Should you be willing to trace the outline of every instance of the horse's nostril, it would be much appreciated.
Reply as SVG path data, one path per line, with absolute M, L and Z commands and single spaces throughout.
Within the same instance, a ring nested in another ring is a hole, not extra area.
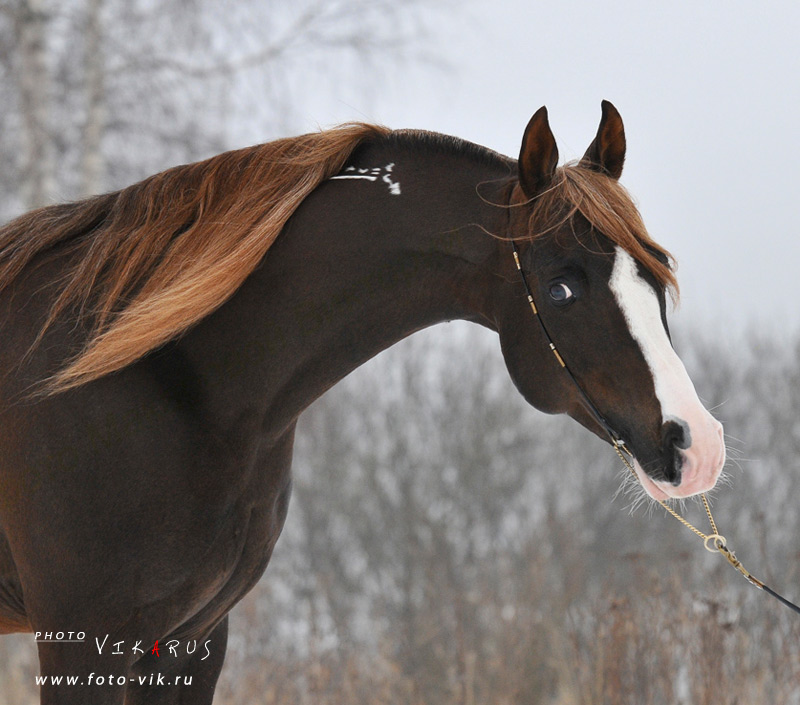
M 668 452 L 673 448 L 686 449 L 691 445 L 691 438 L 687 423 L 681 420 L 675 419 L 670 420 L 663 424 L 661 433 L 663 449 Z
M 682 469 L 684 458 L 679 448 L 676 445 L 673 449 L 673 454 L 670 465 L 672 470 L 671 477 L 666 478 L 675 486 L 680 486 L 682 479 Z
M 680 450 L 688 448 L 691 444 L 689 429 L 685 422 L 678 420 L 671 420 L 662 425 L 662 447 L 664 462 L 664 468 L 665 480 L 677 487 L 681 482 L 681 474 L 684 458 Z

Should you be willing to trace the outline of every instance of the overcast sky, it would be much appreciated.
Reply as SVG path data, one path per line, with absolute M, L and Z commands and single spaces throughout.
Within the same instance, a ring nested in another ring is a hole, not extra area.
M 302 113 L 308 129 L 349 119 L 373 120 L 394 127 L 416 127 L 454 134 L 516 157 L 525 123 L 540 105 L 547 105 L 562 160 L 580 157 L 596 132 L 603 97 L 612 101 L 623 115 L 628 139 L 628 156 L 622 180 L 638 201 L 651 234 L 677 257 L 683 297 L 675 318 L 719 328 L 756 322 L 771 330 L 798 330 L 800 319 L 800 274 L 798 270 L 798 166 L 800 159 L 800 3 L 718 1 L 654 3 L 628 0 L 580 1 L 502 0 L 467 4 L 468 18 L 458 18 L 437 30 L 434 41 L 452 69 L 446 72 L 428 66 L 384 68 L 370 97 L 345 84 L 333 91 L 334 98 L 308 102 Z

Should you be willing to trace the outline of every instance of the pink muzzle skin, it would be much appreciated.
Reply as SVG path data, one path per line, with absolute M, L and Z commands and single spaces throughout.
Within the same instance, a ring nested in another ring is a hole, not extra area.
M 657 501 L 686 498 L 708 491 L 714 487 L 720 475 L 726 459 L 726 451 L 722 424 L 712 417 L 706 410 L 702 409 L 702 414 L 688 424 L 692 440 L 690 447 L 679 452 L 683 460 L 679 484 L 654 480 L 647 475 L 635 458 L 633 464 L 638 478 L 648 495 Z

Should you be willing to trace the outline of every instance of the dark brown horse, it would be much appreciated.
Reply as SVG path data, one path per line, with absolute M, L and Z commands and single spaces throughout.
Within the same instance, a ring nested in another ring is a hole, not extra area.
M 224 659 L 228 612 L 262 575 L 284 522 L 290 493 L 290 468 L 295 420 L 310 403 L 365 360 L 415 331 L 445 320 L 463 318 L 497 330 L 511 377 L 528 402 L 548 413 L 566 413 L 605 438 L 603 429 L 551 351 L 528 303 L 512 252 L 513 241 L 545 324 L 581 387 L 632 451 L 643 487 L 655 498 L 687 496 L 712 487 L 725 460 L 721 426 L 703 408 L 667 336 L 664 298 L 675 285 L 667 253 L 650 239 L 628 195 L 618 183 L 626 151 L 622 121 L 606 102 L 598 134 L 581 162 L 557 168 L 557 151 L 544 108 L 536 113 L 525 130 L 519 162 L 463 141 L 434 134 L 355 125 L 229 153 L 165 172 L 119 192 L 30 212 L 0 230 L 0 632 L 31 631 L 37 633 L 44 704 L 209 703 Z

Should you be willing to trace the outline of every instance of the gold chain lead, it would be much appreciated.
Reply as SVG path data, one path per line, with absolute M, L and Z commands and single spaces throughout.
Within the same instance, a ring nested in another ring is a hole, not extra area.
M 679 514 L 663 500 L 657 500 L 665 510 L 686 527 L 706 542 L 709 540 L 710 536 L 718 537 L 724 542 L 724 538 L 718 534 L 717 528 L 710 510 L 705 494 L 701 494 L 702 501 L 710 522 L 712 529 L 712 535 L 707 535 L 701 531 Z M 638 477 L 633 466 L 623 452 L 631 456 L 633 455 L 623 441 L 613 443 L 614 448 L 623 463 L 638 481 Z
M 704 541 L 705 548 L 711 552 L 717 551 L 752 584 L 760 589 L 764 590 L 764 584 L 747 571 L 732 551 L 728 548 L 726 538 L 719 533 L 708 502 L 704 492 L 700 496 L 712 530 L 712 534 L 705 534 L 678 513 L 663 500 L 657 500 L 667 512 Z M 638 477 L 633 466 L 624 453 L 632 456 L 631 452 L 622 441 L 614 441 L 613 446 L 623 463 L 634 476 L 638 483 Z

